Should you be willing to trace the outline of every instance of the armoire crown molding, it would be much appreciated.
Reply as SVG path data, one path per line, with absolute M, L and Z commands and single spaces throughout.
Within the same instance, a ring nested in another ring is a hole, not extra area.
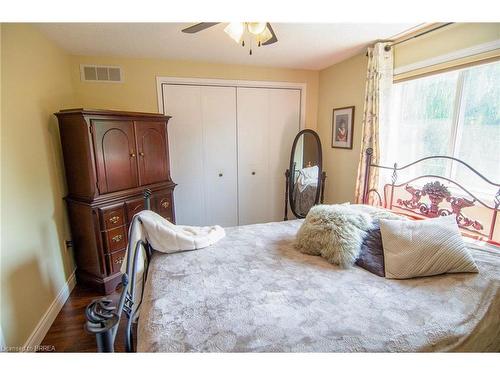
M 206 78 L 180 77 L 156 76 L 157 86 L 157 96 L 158 112 L 164 114 L 165 114 L 163 92 L 163 85 L 167 84 L 188 85 L 202 85 L 213 86 L 236 87 L 274 88 L 285 89 L 298 89 L 301 93 L 300 98 L 300 130 L 305 129 L 306 109 L 306 104 L 307 84 L 294 82 L 274 81 L 237 80 L 218 79 Z

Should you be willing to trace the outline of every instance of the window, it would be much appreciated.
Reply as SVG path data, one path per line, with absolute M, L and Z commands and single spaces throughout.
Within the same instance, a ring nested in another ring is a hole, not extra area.
M 426 156 L 439 155 L 453 156 L 466 162 L 490 180 L 496 183 L 500 182 L 500 62 L 496 62 L 393 84 L 390 122 L 381 125 L 380 132 L 381 164 L 392 166 L 395 161 L 401 166 Z M 404 182 L 404 177 L 434 174 L 448 177 L 478 192 L 491 193 L 483 181 L 459 163 L 442 160 L 432 160 L 416 165 L 397 181 Z M 381 177 L 383 183 L 387 183 L 387 175 Z

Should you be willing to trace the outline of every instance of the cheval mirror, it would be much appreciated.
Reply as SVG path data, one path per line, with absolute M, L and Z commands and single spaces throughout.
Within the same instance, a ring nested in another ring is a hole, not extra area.
M 319 203 L 323 203 L 324 189 L 326 174 L 322 169 L 322 149 L 320 139 L 318 135 L 314 130 L 306 129 L 299 132 L 295 138 L 291 149 L 290 164 L 289 168 L 286 172 L 285 213 L 284 220 L 288 220 L 288 201 L 292 212 L 297 218 L 304 218 L 312 207 Z

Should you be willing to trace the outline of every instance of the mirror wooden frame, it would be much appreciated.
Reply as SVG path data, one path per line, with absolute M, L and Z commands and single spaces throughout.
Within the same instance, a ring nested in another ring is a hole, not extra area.
M 297 213 L 293 196 L 294 174 L 292 173 L 294 166 L 294 156 L 296 147 L 300 137 L 306 134 L 311 134 L 314 138 L 317 144 L 318 162 L 318 178 L 316 194 L 314 205 L 323 202 L 324 186 L 326 175 L 322 168 L 322 147 L 320 137 L 314 130 L 308 129 L 304 129 L 297 134 L 293 142 L 291 151 L 289 169 L 285 172 L 286 180 L 285 205 L 285 210 L 284 221 L 288 220 L 287 216 L 288 206 L 288 202 L 289 200 L 291 210 L 295 217 L 300 218 L 304 218 L 305 216 Z

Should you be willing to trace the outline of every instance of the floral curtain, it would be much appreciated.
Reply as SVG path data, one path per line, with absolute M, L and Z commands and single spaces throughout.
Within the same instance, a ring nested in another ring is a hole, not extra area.
M 389 44 L 380 42 L 369 48 L 367 53 L 368 57 L 367 78 L 365 90 L 365 98 L 363 115 L 362 130 L 363 134 L 360 161 L 358 167 L 357 181 L 356 185 L 355 196 L 356 203 L 362 203 L 365 180 L 365 168 L 367 160 L 366 150 L 369 148 L 373 149 L 372 158 L 372 164 L 378 164 L 380 155 L 379 144 L 379 126 L 383 126 L 389 119 L 388 115 L 393 75 L 393 49 L 386 50 L 384 48 Z M 372 168 L 368 177 L 368 191 L 377 188 L 378 180 L 378 168 Z M 368 195 L 368 204 L 374 204 L 374 195 Z

